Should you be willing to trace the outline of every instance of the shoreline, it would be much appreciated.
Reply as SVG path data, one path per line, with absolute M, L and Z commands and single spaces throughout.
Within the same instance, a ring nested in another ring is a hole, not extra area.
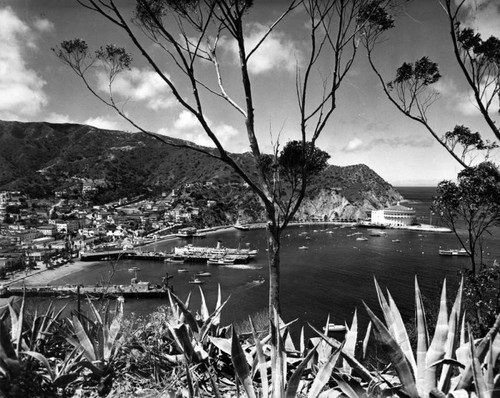
M 24 272 L 19 272 L 12 276 L 7 280 L 0 281 L 0 285 L 7 286 L 11 286 L 23 284 L 30 285 L 51 285 L 63 278 L 76 272 L 83 270 L 89 266 L 99 263 L 98 261 L 88 262 L 77 260 L 73 260 L 73 262 L 51 269 L 44 268 L 36 269 L 27 274 Z
M 19 272 L 12 276 L 7 280 L 0 281 L 0 285 L 6 286 L 24 284 L 29 285 L 50 285 L 67 276 L 93 265 L 100 263 L 99 261 L 82 261 L 74 258 L 73 262 L 51 269 L 44 268 L 36 269 L 27 274 L 24 272 Z M 418 226 L 396 227 L 387 227 L 391 229 L 399 229 L 420 232 L 444 232 L 438 227 L 426 225 L 421 225 L 420 228 Z M 355 226 L 356 223 L 327 221 L 325 222 L 298 222 L 290 223 L 289 226 L 322 225 L 336 225 Z M 232 230 L 237 231 L 233 226 L 220 226 L 197 230 L 200 232 L 212 235 L 212 234 L 228 232 Z M 143 248 L 152 248 L 156 243 L 172 241 L 180 238 L 174 235 L 168 235 L 153 242 L 140 246 Z M 250 230 L 261 229 L 265 228 L 265 223 L 250 224 Z

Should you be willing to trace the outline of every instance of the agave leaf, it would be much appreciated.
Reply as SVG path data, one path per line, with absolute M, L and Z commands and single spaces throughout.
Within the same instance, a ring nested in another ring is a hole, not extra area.
M 417 367 L 415 359 L 408 334 L 401 315 L 399 310 L 392 296 L 388 290 L 387 294 L 388 294 L 389 305 L 392 317 L 394 323 L 394 327 L 395 339 L 400 346 L 412 367 L 414 375 L 417 371 Z
M 227 298 L 222 305 L 218 305 L 215 311 L 208 318 L 204 323 L 201 328 L 199 333 L 200 337 L 199 340 L 203 342 L 207 334 L 210 330 L 211 325 L 217 326 L 214 322 L 220 323 L 220 314 L 222 310 L 228 301 L 229 301 L 230 297 Z M 216 320 L 218 319 L 219 321 Z
M 426 366 L 424 373 L 424 383 L 423 390 L 424 396 L 427 396 L 431 390 L 437 387 L 437 367 L 430 367 L 429 365 L 438 361 L 444 357 L 445 353 L 445 347 L 449 328 L 448 323 L 446 292 L 446 280 L 444 280 L 441 295 L 440 306 L 434 335 L 427 351 L 425 360 Z
M 345 340 L 343 348 L 343 351 L 350 355 L 354 357 L 355 355 L 355 351 L 357 340 L 358 329 L 357 324 L 358 326 L 357 317 L 357 309 L 356 309 L 353 316 L 353 320 L 350 328 L 347 329 L 347 333 L 345 335 Z M 347 364 L 345 360 L 343 362 L 343 371 L 347 374 L 351 374 L 351 367 Z
M 331 376 L 336 363 L 340 354 L 342 347 L 340 347 L 331 354 L 327 361 L 319 370 L 313 382 L 308 394 L 308 398 L 316 398 L 321 392 L 323 388 L 329 380 Z
M 195 357 L 195 350 L 187 327 L 184 323 L 178 327 L 173 329 L 177 339 L 180 343 L 184 354 L 189 361 L 193 361 Z
M 301 327 L 300 340 L 300 346 L 299 344 L 301 354 L 302 356 L 305 355 L 306 349 L 305 339 L 304 330 L 304 326 Z
M 236 333 L 233 326 L 232 335 L 231 354 L 231 358 L 235 372 L 239 380 L 245 389 L 246 393 L 249 398 L 255 398 L 256 396 L 250 377 L 250 373 L 247 360 Z
M 249 319 L 253 337 L 255 343 L 257 363 L 257 367 L 259 370 L 261 378 L 262 394 L 263 397 L 269 397 L 269 387 L 267 369 L 267 362 L 264 353 L 262 344 L 258 336 L 253 321 L 249 315 Z
M 366 309 L 373 323 L 375 329 L 379 335 L 380 343 L 384 348 L 390 359 L 397 373 L 403 388 L 408 396 L 416 398 L 419 397 L 416 386 L 414 377 L 411 366 L 410 366 L 406 357 L 397 343 L 384 325 L 376 315 L 372 312 L 368 306 L 364 303 Z
M 463 285 L 463 280 L 462 280 L 449 318 L 447 339 L 446 341 L 445 358 L 452 359 L 454 355 L 454 351 L 458 338 L 458 329 L 461 307 L 461 300 Z M 438 385 L 439 390 L 445 393 L 449 392 L 452 374 L 452 368 L 448 363 L 444 363 Z
M 317 349 L 317 345 L 310 350 L 305 357 L 297 367 L 287 383 L 287 387 L 285 393 L 285 398 L 295 398 L 297 393 L 298 386 L 302 378 L 302 375 L 307 365 L 311 359 Z M 267 396 L 263 390 L 263 397 Z
M 333 379 L 337 382 L 337 384 L 345 395 L 346 395 L 350 398 L 363 398 L 367 396 L 366 392 L 364 389 L 356 379 L 350 377 L 345 379 L 340 375 L 333 372 L 332 375 Z
M 471 363 L 473 378 L 475 386 L 475 390 L 478 398 L 487 398 L 491 397 L 491 394 L 487 387 L 487 385 L 482 372 L 481 367 L 481 363 L 476 355 L 473 341 L 471 338 L 470 345 L 470 352 L 472 360 Z M 469 335 L 471 335 L 470 324 L 468 328 L 469 330 Z
M 500 334 L 497 334 L 494 339 L 491 348 L 491 356 L 490 363 L 496 363 L 500 355 Z
M 500 330 L 500 314 L 498 314 L 494 324 L 490 329 L 488 333 L 483 337 L 475 350 L 475 354 L 480 362 L 484 360 L 490 341 L 495 340 L 499 330 Z M 470 385 L 473 379 L 473 377 L 471 365 L 469 365 L 462 374 L 459 382 L 456 389 L 467 389 Z
M 86 331 L 80 321 L 77 317 L 73 315 L 73 328 L 79 344 L 86 358 L 91 362 L 95 362 L 97 358 L 96 357 L 96 353 L 95 348 L 88 335 Z
M 56 377 L 46 357 L 43 355 L 37 352 L 33 351 L 23 351 L 23 354 L 25 354 L 34 358 L 40 362 L 45 368 L 47 372 L 49 375 L 51 381 L 54 381 Z
M 369 384 L 378 382 L 377 378 L 376 378 L 358 361 L 353 357 L 348 354 L 341 351 L 342 356 L 349 364 L 354 370 L 355 368 L 357 372 L 364 381 Z M 309 325 L 318 335 L 318 336 L 334 349 L 341 347 L 341 343 L 335 339 L 331 337 L 326 336 L 321 332 L 309 324 Z
M 108 331 L 104 342 L 104 359 L 109 360 L 112 354 L 112 350 L 116 347 L 116 341 L 121 329 L 122 313 L 118 313 L 114 318 L 110 326 L 109 331 L 107 325 L 104 325 Z
M 214 337 L 209 335 L 209 339 L 212 344 L 213 344 L 219 349 L 225 353 L 229 355 L 231 355 L 231 341 L 230 339 Z
M 23 298 L 21 302 L 21 306 L 19 314 L 16 313 L 10 302 L 8 304 L 11 320 L 12 338 L 14 342 L 16 355 L 18 357 L 21 350 L 22 344 L 22 331 L 24 319 L 24 315 L 25 297 L 23 292 Z
M 206 302 L 206 300 L 202 289 L 199 285 L 200 297 L 201 297 L 200 314 L 202 321 L 205 322 L 209 317 L 209 311 Z
M 371 320 L 368 324 L 364 340 L 363 341 L 363 358 L 367 357 L 366 356 L 367 349 L 371 332 L 372 327 L 372 323 Z
M 168 293 L 172 297 L 174 301 L 178 306 L 182 313 L 186 321 L 191 328 L 195 333 L 199 333 L 198 325 L 194 317 L 185 304 L 173 293 L 169 290 Z
M 222 302 L 221 287 L 219 282 L 218 287 L 218 293 L 215 311 L 213 312 L 217 314 L 217 315 L 213 317 L 212 324 L 216 326 L 220 325 L 220 315 L 222 308 L 223 307 L 225 303 L 223 305 Z M 227 302 L 227 301 L 228 300 L 224 301 Z
M 416 312 L 417 334 L 417 341 L 416 360 L 417 364 L 416 373 L 416 384 L 420 395 L 424 395 L 425 375 L 425 370 L 426 366 L 425 359 L 429 343 L 429 337 L 426 316 L 420 289 L 416 276 L 415 278 L 415 296 Z

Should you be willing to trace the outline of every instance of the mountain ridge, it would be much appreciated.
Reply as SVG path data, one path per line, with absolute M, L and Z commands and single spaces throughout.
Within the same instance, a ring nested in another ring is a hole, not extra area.
M 196 151 L 164 144 L 147 134 L 98 129 L 92 126 L 68 123 L 62 124 L 43 122 L 16 122 L 0 121 L 0 190 L 21 190 L 34 197 L 48 197 L 58 190 L 71 189 L 82 179 L 101 181 L 100 192 L 103 196 L 101 201 L 132 195 L 159 193 L 197 182 L 212 182 L 217 184 L 242 183 L 240 179 L 229 166 L 218 160 Z M 330 165 L 311 184 L 299 216 L 305 216 L 315 208 L 321 208 L 325 216 L 347 214 L 361 216 L 371 209 L 378 208 L 403 198 L 396 190 L 366 165 L 338 166 Z M 244 169 L 252 173 L 252 158 L 247 154 L 230 154 Z M 178 145 L 187 142 L 180 139 L 165 137 Z M 343 203 L 344 198 L 346 202 L 339 211 L 338 203 Z

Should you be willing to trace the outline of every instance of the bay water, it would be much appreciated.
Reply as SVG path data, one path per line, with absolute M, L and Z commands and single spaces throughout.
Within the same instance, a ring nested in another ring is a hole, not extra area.
M 384 291 L 388 288 L 406 321 L 414 314 L 414 281 L 417 276 L 421 290 L 427 298 L 436 302 L 443 282 L 446 278 L 449 295 L 453 298 L 459 283 L 458 271 L 468 266 L 468 257 L 439 256 L 438 249 L 459 248 L 459 243 L 452 233 L 438 233 L 385 229 L 381 236 L 371 236 L 368 229 L 316 224 L 289 228 L 283 236 L 281 263 L 281 302 L 284 321 L 298 318 L 297 326 L 309 323 L 318 328 L 322 327 L 330 314 L 330 321 L 337 323 L 351 322 L 353 314 L 357 308 L 361 324 L 368 322 L 363 302 L 378 312 L 378 304 L 374 283 L 375 277 Z M 267 243 L 265 229 L 256 229 L 247 231 L 234 230 L 211 234 L 204 239 L 189 241 L 181 239 L 156 243 L 147 250 L 167 251 L 190 243 L 201 246 L 215 246 L 218 242 L 227 247 L 248 247 L 259 250 L 257 257 L 247 265 L 211 266 L 204 264 L 182 264 L 148 261 L 122 260 L 113 267 L 111 262 L 101 262 L 56 282 L 91 284 L 107 280 L 112 275 L 112 284 L 128 284 L 133 275 L 130 269 L 138 266 L 138 279 L 159 284 L 166 273 L 175 276 L 170 280 L 175 292 L 183 301 L 191 291 L 191 308 L 196 310 L 200 304 L 199 286 L 187 283 L 197 271 L 209 271 L 213 276 L 205 278 L 202 286 L 210 311 L 215 308 L 219 286 L 223 297 L 229 300 L 222 313 L 222 324 L 245 320 L 250 315 L 266 310 L 268 299 Z M 439 220 L 430 213 L 430 205 L 436 188 L 414 187 L 399 187 L 398 189 L 407 201 L 401 204 L 414 208 L 421 223 L 439 224 Z M 161 304 L 167 304 L 167 299 L 126 299 L 124 312 L 146 315 L 152 312 Z M 484 259 L 489 262 L 500 258 L 499 234 L 494 234 L 485 245 Z M 356 240 L 360 233 L 367 237 L 366 241 Z M 178 268 L 187 268 L 189 272 L 179 273 Z M 307 250 L 298 248 L 308 246 Z

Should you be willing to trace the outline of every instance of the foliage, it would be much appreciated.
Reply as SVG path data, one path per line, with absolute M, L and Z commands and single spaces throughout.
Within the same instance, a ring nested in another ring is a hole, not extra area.
M 499 330 L 500 326 L 500 315 L 498 315 L 495 324 L 484 338 L 476 342 L 470 328 L 466 331 L 462 311 L 462 283 L 459 289 L 451 311 L 448 313 L 446 294 L 446 283 L 443 284 L 439 311 L 434 336 L 430 340 L 425 311 L 417 281 L 415 279 L 415 293 L 418 340 L 415 356 L 410 346 L 407 332 L 402 322 L 399 311 L 389 292 L 387 300 L 376 283 L 379 300 L 385 320 L 385 324 L 367 307 L 366 307 L 381 343 L 391 359 L 392 366 L 396 372 L 400 383 L 396 391 L 398 396 L 422 397 L 451 396 L 467 396 L 474 390 L 479 397 L 489 397 L 494 384 L 498 383 L 498 373 L 496 367 L 498 357 L 500 340 Z
M 472 330 L 476 336 L 483 337 L 494 324 L 496 317 L 500 312 L 500 267 L 496 261 L 493 264 L 484 266 L 476 275 L 470 272 L 465 272 L 464 301 L 464 305 L 468 312 Z
M 493 163 L 485 162 L 473 167 L 469 167 L 459 173 L 457 183 L 449 181 L 443 181 L 438 185 L 436 197 L 433 204 L 433 209 L 440 214 L 443 220 L 453 231 L 461 243 L 463 247 L 467 249 L 471 259 L 472 273 L 479 271 L 482 265 L 482 259 L 479 260 L 479 268 L 477 264 L 476 256 L 482 252 L 482 238 L 494 226 L 500 223 L 500 174 L 497 167 Z M 465 223 L 465 237 L 461 232 L 461 223 Z

